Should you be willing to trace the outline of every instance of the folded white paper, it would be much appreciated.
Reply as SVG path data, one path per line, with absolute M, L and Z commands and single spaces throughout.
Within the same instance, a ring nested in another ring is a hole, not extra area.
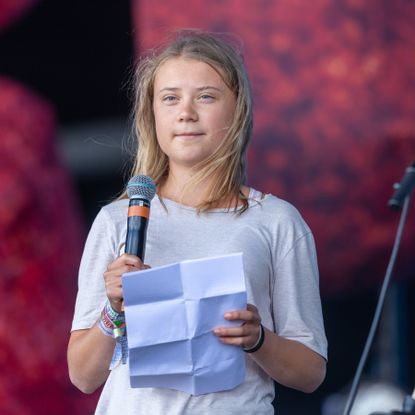
M 223 316 L 226 311 L 245 309 L 247 304 L 243 267 L 242 253 L 187 261 L 141 271 L 124 274 L 122 278 L 129 354 L 130 383 L 132 387 L 161 387 L 174 389 L 197 395 L 232 389 L 244 381 L 245 375 L 245 358 L 242 349 L 238 346 L 225 345 L 212 333 L 213 328 L 221 326 L 239 326 L 241 321 L 228 322 Z

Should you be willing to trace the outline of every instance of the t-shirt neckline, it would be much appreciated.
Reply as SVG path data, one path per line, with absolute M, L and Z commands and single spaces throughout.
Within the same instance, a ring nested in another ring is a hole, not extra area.
M 248 197 L 248 208 L 249 208 L 265 200 L 268 196 L 268 194 L 264 194 L 251 187 L 250 186 Z M 160 203 L 185 210 L 196 212 L 197 209 L 194 207 L 182 204 L 170 199 L 164 197 L 160 197 L 157 193 L 157 197 Z M 233 208 L 213 208 L 215 209 L 210 209 L 207 213 L 215 212 L 219 213 L 224 212 L 233 212 Z

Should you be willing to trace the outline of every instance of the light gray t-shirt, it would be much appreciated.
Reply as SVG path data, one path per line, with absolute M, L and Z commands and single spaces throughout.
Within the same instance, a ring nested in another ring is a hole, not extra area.
M 314 242 L 310 230 L 294 207 L 288 203 L 270 194 L 264 196 L 251 188 L 248 210 L 241 215 L 237 215 L 224 209 L 215 209 L 207 213 L 196 214 L 195 209 L 164 199 L 165 209 L 157 195 L 152 202 L 147 237 L 145 262 L 153 267 L 185 260 L 243 252 L 243 256 L 248 302 L 257 306 L 264 326 L 281 336 L 300 342 L 326 358 L 327 348 L 320 301 L 318 272 Z M 153 388 L 132 389 L 129 384 L 128 364 L 118 364 L 111 372 L 104 387 L 96 411 L 98 415 L 121 415 L 248 414 L 273 414 L 274 387 L 272 379 L 246 354 L 246 380 L 233 390 L 197 396 L 174 390 Z M 127 218 L 128 200 L 120 200 L 103 207 L 97 216 L 89 233 L 82 258 L 79 275 L 79 285 L 72 330 L 91 328 L 98 319 L 106 298 L 103 275 L 107 265 L 124 252 Z

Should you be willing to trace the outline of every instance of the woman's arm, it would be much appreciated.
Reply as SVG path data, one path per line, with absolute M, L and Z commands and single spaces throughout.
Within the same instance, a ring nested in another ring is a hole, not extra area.
M 326 370 L 326 362 L 324 358 L 301 343 L 280 336 L 264 328 L 265 339 L 263 344 L 258 351 L 251 354 L 252 357 L 263 370 L 276 381 L 281 384 L 308 393 L 312 392 L 318 388 L 325 378 Z M 238 345 L 245 348 L 251 348 L 257 341 L 260 334 L 260 317 L 258 311 L 255 306 L 248 304 L 247 310 L 241 310 L 225 313 L 225 319 L 230 320 L 241 320 L 245 322 L 239 327 L 226 327 L 216 328 L 214 332 L 224 344 Z
M 264 328 L 265 332 L 265 338 L 264 343 L 258 351 L 252 354 L 252 358 L 275 380 L 281 384 L 308 393 L 315 391 L 320 386 L 324 379 L 326 374 L 326 362 L 324 358 L 301 343 L 296 341 L 284 338 Z
M 91 329 L 73 331 L 70 337 L 67 356 L 68 361 L 69 375 L 71 382 L 84 393 L 92 393 L 105 382 L 109 374 L 109 368 L 112 358 L 115 346 L 115 340 L 109 336 L 105 336 L 101 331 L 98 325 L 94 325 Z
M 114 338 L 104 335 L 97 322 L 93 327 L 83 330 L 77 330 L 72 332 L 69 341 L 67 354 L 69 374 L 72 383 L 85 393 L 92 393 L 105 382 L 109 374 L 109 368 L 113 355 L 116 342 Z M 104 274 L 106 293 L 112 307 L 115 311 L 120 312 L 122 307 L 122 281 L 121 277 L 123 273 L 140 270 L 149 267 L 142 263 L 138 257 L 131 255 L 123 254 L 108 266 L 107 270 Z

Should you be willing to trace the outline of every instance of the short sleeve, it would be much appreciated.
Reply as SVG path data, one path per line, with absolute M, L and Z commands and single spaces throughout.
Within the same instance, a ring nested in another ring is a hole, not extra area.
M 72 330 L 86 329 L 92 327 L 98 319 L 103 306 L 106 300 L 106 295 L 103 274 L 108 266 L 117 256 L 117 248 L 115 227 L 107 211 L 103 207 L 98 214 L 93 223 L 87 238 L 81 260 L 78 279 L 78 291 L 75 306 L 74 318 L 72 324 Z
M 292 245 L 275 266 L 274 272 L 276 279 L 273 290 L 272 304 L 276 334 L 300 342 L 327 359 L 327 342 L 324 327 L 319 289 L 319 277 L 315 246 L 312 234 L 309 230 L 295 239 Z

